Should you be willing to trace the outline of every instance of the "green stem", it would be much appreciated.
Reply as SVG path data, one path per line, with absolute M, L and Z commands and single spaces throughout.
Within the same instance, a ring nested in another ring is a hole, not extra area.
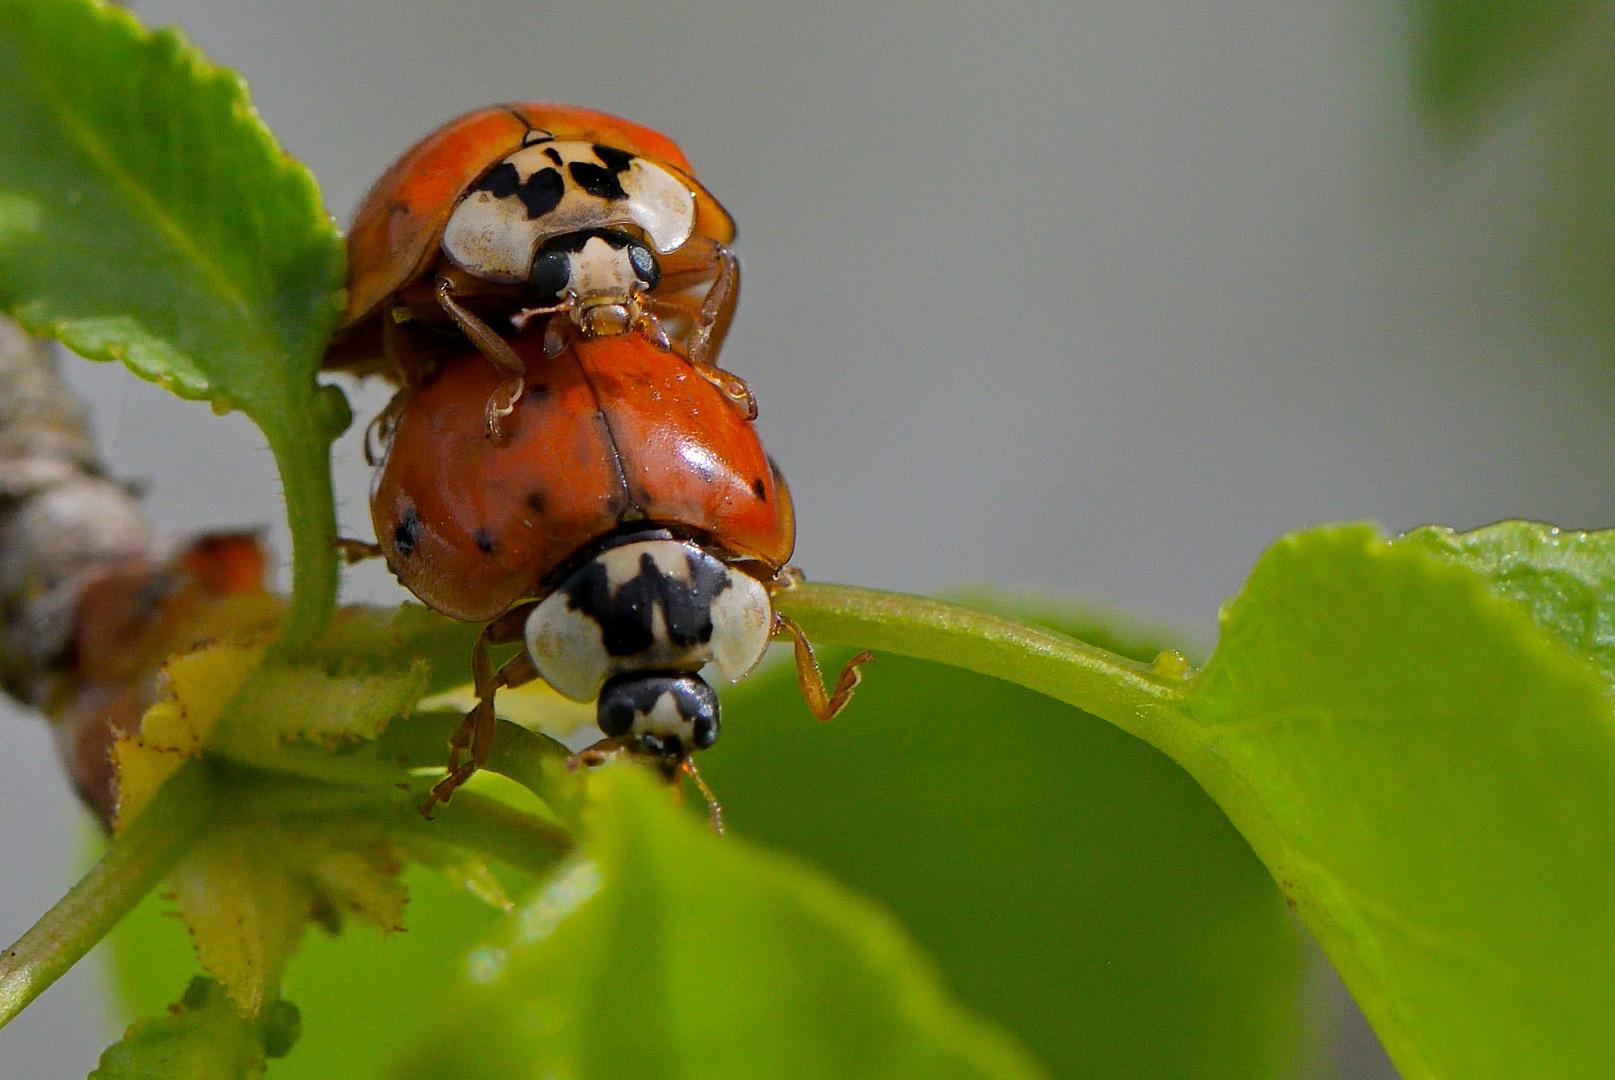
M 327 821 L 360 818 L 372 821 L 405 842 L 412 838 L 434 840 L 496 858 L 536 876 L 545 873 L 576 844 L 571 835 L 558 825 L 472 792 L 461 791 L 454 798 L 451 809 L 428 821 L 415 809 L 420 797 L 406 792 L 401 800 L 396 789 L 383 788 L 379 794 L 336 785 L 293 781 L 256 771 L 238 776 L 232 785 L 248 820 L 313 818 Z
M 1176 756 L 1186 735 L 1181 718 L 1188 683 L 1183 677 L 1132 661 L 1067 636 L 961 606 L 919 597 L 843 586 L 806 583 L 779 592 L 775 599 L 779 609 L 800 623 L 817 643 L 869 648 L 948 664 L 1022 685 L 1098 716 Z
M 147 809 L 124 829 L 90 871 L 51 909 L 0 957 L 0 1027 L 7 1023 L 100 941 L 177 863 L 211 821 L 213 794 L 203 763 L 190 760 L 167 782 Z
M 775 603 L 821 643 L 872 648 L 956 666 L 1023 686 L 1084 710 L 1153 745 L 1184 768 L 1221 808 L 1270 869 L 1286 865 L 1289 844 L 1267 804 L 1192 716 L 1188 700 L 1193 674 L 1178 661 L 1154 666 L 1141 664 L 1069 637 L 957 605 L 917 597 L 842 586 L 803 584 L 779 592 Z
M 461 791 L 455 795 L 451 805 L 431 820 L 425 819 L 411 807 L 409 813 L 393 818 L 392 827 L 404 838 L 414 837 L 439 841 L 499 859 L 516 868 L 537 876 L 547 874 L 560 859 L 576 845 L 573 838 L 559 826 L 472 792 Z
M 266 432 L 282 481 L 287 513 L 293 538 L 293 587 L 291 608 L 281 634 L 272 651 L 272 660 L 293 662 L 322 636 L 334 610 L 339 580 L 336 540 L 337 534 L 328 440 L 323 434 L 316 438 L 282 438 Z

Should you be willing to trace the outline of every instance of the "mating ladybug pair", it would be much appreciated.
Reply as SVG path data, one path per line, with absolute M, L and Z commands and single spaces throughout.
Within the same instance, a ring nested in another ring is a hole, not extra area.
M 377 546 L 397 578 L 428 606 L 453 618 L 486 623 L 471 660 L 478 702 L 452 740 L 448 771 L 422 812 L 448 797 L 487 761 L 493 736 L 495 691 L 541 678 L 569 699 L 596 700 L 604 739 L 575 758 L 586 765 L 624 752 L 653 759 L 671 780 L 684 772 L 701 784 L 688 755 L 713 744 L 718 731 L 718 700 L 698 672 L 709 662 L 732 682 L 752 671 L 777 633 L 792 637 L 801 689 L 813 715 L 828 720 L 847 702 L 868 653 L 854 658 L 827 692 L 802 629 L 773 607 L 772 594 L 791 583 L 795 525 L 789 491 L 751 426 L 757 407 L 749 387 L 714 363 L 739 295 L 733 220 L 697 181 L 679 147 L 658 133 L 616 117 L 560 104 L 515 104 L 471 113 L 437 130 L 405 154 L 372 188 L 350 229 L 348 309 L 326 360 L 326 368 L 387 375 L 402 387 L 373 427 L 382 447 L 371 501 Z M 526 647 L 496 672 L 489 647 L 518 641 Z

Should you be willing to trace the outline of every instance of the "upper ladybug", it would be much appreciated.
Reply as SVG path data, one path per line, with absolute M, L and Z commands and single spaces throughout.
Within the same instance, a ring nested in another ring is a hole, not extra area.
M 349 233 L 348 304 L 325 367 L 384 374 L 409 385 L 419 381 L 421 346 L 453 324 L 507 377 L 488 403 L 487 420 L 493 434 L 521 396 L 523 366 L 503 336 L 537 317 L 549 317 L 545 350 L 559 354 L 573 334 L 585 338 L 639 332 L 660 348 L 675 350 L 748 416 L 755 414 L 755 401 L 742 381 L 710 363 L 730 323 L 738 293 L 738 265 L 729 247 L 735 232 L 732 219 L 693 176 L 686 157 L 671 140 L 647 128 L 597 111 L 550 103 L 517 103 L 480 110 L 455 119 L 414 145 L 377 181 L 359 208 Z

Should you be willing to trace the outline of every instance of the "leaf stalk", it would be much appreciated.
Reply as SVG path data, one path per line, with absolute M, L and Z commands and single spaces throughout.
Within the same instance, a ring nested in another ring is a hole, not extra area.
M 213 820 L 214 792 L 204 764 L 197 759 L 186 763 L 164 786 L 146 810 L 123 830 L 96 864 L 53 907 L 0 956 L 0 1028 L 6 1024 L 99 942 L 179 861 Z

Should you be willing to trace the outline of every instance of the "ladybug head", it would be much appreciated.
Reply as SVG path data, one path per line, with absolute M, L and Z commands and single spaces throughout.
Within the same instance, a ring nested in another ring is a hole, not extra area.
M 709 748 L 715 742 L 719 728 L 719 708 L 716 694 L 699 675 L 691 673 L 632 673 L 614 677 L 603 686 L 598 701 L 598 725 L 607 737 L 633 739 L 639 752 L 651 757 L 681 760 L 693 751 Z
M 630 233 L 611 229 L 596 229 L 570 233 L 551 239 L 536 250 L 529 279 L 533 291 L 544 300 L 574 300 L 583 306 L 613 302 L 622 303 L 638 293 L 656 288 L 661 279 L 659 263 L 648 245 Z

